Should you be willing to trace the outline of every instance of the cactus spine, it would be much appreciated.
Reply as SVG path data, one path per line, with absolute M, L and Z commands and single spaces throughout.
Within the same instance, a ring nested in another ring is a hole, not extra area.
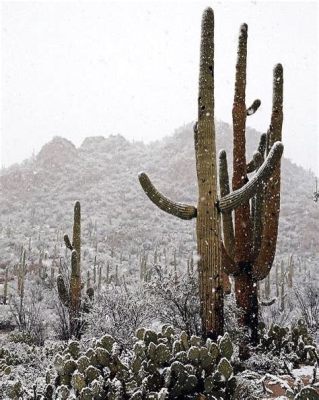
M 264 184 L 271 176 L 282 155 L 283 147 L 281 143 L 274 143 L 273 136 L 269 142 L 270 151 L 265 161 L 258 164 L 258 170 L 253 178 L 247 184 L 241 179 L 235 186 L 234 191 L 229 193 L 229 184 L 222 179 L 220 183 L 221 192 L 219 199 L 217 192 L 217 171 L 214 116 L 214 16 L 212 8 L 207 8 L 203 13 L 201 36 L 198 112 L 198 121 L 194 126 L 195 152 L 198 186 L 198 200 L 197 207 L 172 201 L 158 191 L 145 173 L 139 173 L 139 179 L 144 191 L 151 201 L 164 211 L 179 218 L 188 220 L 196 217 L 197 249 L 199 257 L 198 265 L 201 311 L 202 329 L 203 335 L 216 339 L 219 335 L 223 335 L 223 269 L 229 272 L 235 264 L 231 257 L 232 253 L 226 251 L 222 244 L 221 227 L 221 214 L 226 216 L 238 207 L 243 206 L 247 215 L 247 202 L 259 193 Z M 244 109 L 244 103 L 242 99 L 242 90 L 245 86 L 245 80 L 241 80 L 236 93 L 238 101 L 235 105 L 236 131 L 240 133 L 237 142 L 242 144 L 243 140 L 244 125 L 241 119 L 242 115 L 251 114 L 258 108 L 260 102 L 256 100 L 248 110 Z M 226 248 L 230 249 L 226 242 L 233 237 L 230 230 L 225 242 Z M 227 166 L 225 152 L 222 152 L 222 164 Z M 220 175 L 228 175 L 224 169 Z M 241 170 L 246 168 L 246 163 L 245 166 L 240 165 Z M 231 229 L 230 222 L 227 227 Z M 232 219 L 228 216 L 228 222 Z
M 70 336 L 74 335 L 79 336 L 79 321 L 81 302 L 81 270 L 80 266 L 81 256 L 81 209 L 80 202 L 76 201 L 74 208 L 73 239 L 72 244 L 67 234 L 64 235 L 64 241 L 66 246 L 71 252 L 71 273 L 69 286 L 68 290 L 61 274 L 57 276 L 57 285 L 59 297 L 62 303 L 69 309 Z

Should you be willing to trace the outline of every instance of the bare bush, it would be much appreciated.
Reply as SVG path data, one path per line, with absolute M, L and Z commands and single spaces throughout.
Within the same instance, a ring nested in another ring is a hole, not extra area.
M 23 341 L 31 342 L 39 346 L 43 346 L 46 335 L 46 327 L 43 312 L 43 292 L 39 285 L 28 289 L 23 297 L 19 296 L 13 296 L 10 306 L 10 311 L 20 333 L 20 335 L 15 335 L 16 339 L 20 338 Z
M 154 267 L 157 273 L 148 284 L 147 288 L 151 298 L 151 307 L 155 319 L 164 324 L 168 324 L 180 330 L 184 330 L 189 335 L 199 335 L 201 331 L 200 308 L 198 280 L 195 274 L 184 274 L 177 276 L 173 273 L 164 273 L 160 267 Z
M 316 332 L 319 328 L 319 289 L 318 284 L 315 280 L 315 282 L 310 282 L 305 286 L 301 287 L 303 288 L 294 287 L 294 291 L 295 297 L 301 316 L 306 323 L 309 329 Z
M 89 313 L 85 315 L 86 327 L 86 332 L 88 336 L 97 337 L 107 333 L 113 336 L 122 347 L 127 347 L 133 343 L 135 331 L 139 328 L 150 323 L 151 319 L 151 310 L 148 304 L 148 300 L 144 288 L 139 286 L 129 287 L 125 285 L 118 286 L 112 285 L 108 285 L 99 295 L 97 301 L 93 304 Z

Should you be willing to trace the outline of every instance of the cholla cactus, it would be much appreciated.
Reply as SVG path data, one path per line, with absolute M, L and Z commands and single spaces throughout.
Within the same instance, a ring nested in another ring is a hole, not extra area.
M 241 257 L 237 257 L 238 262 L 234 262 L 232 244 L 234 240 L 231 212 L 237 208 L 236 221 L 236 252 L 245 251 L 240 249 L 239 234 L 243 235 L 247 230 L 240 226 L 240 221 L 247 223 L 249 200 L 252 199 L 255 211 L 259 216 L 260 198 L 265 184 L 272 176 L 277 183 L 278 175 L 278 167 L 284 146 L 280 142 L 276 142 L 278 135 L 268 134 L 267 155 L 265 160 L 256 155 L 253 166 L 256 172 L 253 178 L 247 183 L 245 155 L 245 117 L 254 113 L 261 103 L 258 99 L 247 110 L 244 102 L 246 54 L 245 41 L 247 34 L 247 25 L 242 29 L 241 50 L 240 56 L 244 56 L 243 65 L 237 62 L 237 76 L 234 107 L 233 111 L 234 119 L 235 142 L 234 158 L 239 160 L 233 183 L 233 193 L 229 189 L 226 156 L 225 152 L 220 153 L 220 198 L 217 191 L 217 169 L 214 116 L 214 16 L 212 8 L 208 8 L 204 11 L 202 25 L 198 107 L 198 121 L 195 125 L 195 149 L 198 184 L 198 200 L 197 207 L 172 201 L 167 198 L 158 191 L 145 173 L 139 173 L 139 180 L 145 192 L 151 201 L 164 211 L 179 218 L 187 220 L 197 218 L 197 250 L 199 257 L 198 266 L 201 308 L 202 330 L 204 335 L 216 338 L 223 333 L 223 271 L 239 273 L 245 267 L 241 263 Z M 267 208 L 264 213 L 268 214 L 273 211 L 267 195 Z M 222 244 L 221 219 L 223 219 L 223 233 L 224 244 Z M 270 194 L 274 193 L 274 189 L 270 189 Z M 275 201 L 276 207 L 279 202 Z

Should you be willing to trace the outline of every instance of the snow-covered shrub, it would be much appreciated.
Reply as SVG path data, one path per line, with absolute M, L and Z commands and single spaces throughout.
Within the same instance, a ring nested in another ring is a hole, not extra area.
M 45 377 L 47 366 L 51 361 L 55 354 L 62 351 L 64 347 L 61 343 L 53 342 L 46 342 L 45 346 L 39 347 L 20 342 L 16 343 L 9 341 L 8 338 L 1 338 L 0 343 L 0 399 L 34 398 L 33 394 L 35 387 L 44 389 L 46 385 L 45 381 Z M 21 397 L 18 396 L 18 391 L 21 395 Z M 4 397 L 1 397 L 2 393 Z
M 24 342 L 29 344 L 33 343 L 39 346 L 42 346 L 46 337 L 46 325 L 44 316 L 43 295 L 43 291 L 39 285 L 32 287 L 30 286 L 25 291 L 24 297 L 17 296 L 13 296 L 10 306 L 10 311 L 14 320 L 18 330 L 11 334 L 11 339 L 16 342 Z
M 260 377 L 258 374 L 252 373 L 249 371 L 244 371 L 236 375 L 236 379 L 237 383 L 234 395 L 234 399 L 255 400 L 262 398 L 263 393 L 262 392 L 262 387 L 258 381 L 260 381 Z
M 100 292 L 89 313 L 85 315 L 86 327 L 86 336 L 93 337 L 98 337 L 106 333 L 112 335 L 120 345 L 127 347 L 133 344 L 135 331 L 140 327 L 150 323 L 152 315 L 147 296 L 142 286 L 129 286 L 123 285 L 119 286 L 109 285 L 101 292 Z
M 239 319 L 243 312 L 241 308 L 237 307 L 236 300 L 234 293 L 232 293 L 224 296 L 224 331 L 229 334 L 232 341 L 237 344 L 242 341 L 246 333 L 243 326 L 239 324 Z
M 82 293 L 81 309 L 77 321 L 77 326 L 73 333 L 71 329 L 69 311 L 67 306 L 63 304 L 60 298 L 56 292 L 54 293 L 53 300 L 53 304 L 55 311 L 55 320 L 53 324 L 53 329 L 58 339 L 63 340 L 69 340 L 74 336 L 80 339 L 87 325 L 87 314 L 90 313 L 94 303 L 94 291 L 89 288 L 86 292 L 86 294 Z
M 200 311 L 199 292 L 198 281 L 196 273 L 190 274 L 187 273 L 176 276 L 171 272 L 166 273 L 159 267 L 155 269 L 157 273 L 153 276 L 151 281 L 148 285 L 148 289 L 151 299 L 151 306 L 155 317 L 163 324 L 168 324 L 179 330 L 184 331 L 189 335 L 193 334 L 198 335 L 201 330 Z
M 306 284 L 301 287 L 303 288 L 295 287 L 294 290 L 295 298 L 302 317 L 306 323 L 309 329 L 313 331 L 318 331 L 319 327 L 319 289 L 317 281 L 311 281 Z
M 157 273 L 153 275 L 151 282 L 147 284 L 147 289 L 150 296 L 150 307 L 152 308 L 153 314 L 162 324 L 167 324 L 172 325 L 177 331 L 184 331 L 189 335 L 200 335 L 201 329 L 199 292 L 197 270 L 187 272 L 187 273 L 175 275 L 174 271 L 165 273 L 159 266 L 154 268 Z M 224 296 L 224 315 L 225 331 L 228 332 L 232 340 L 238 342 L 244 335 L 244 330 L 238 323 L 241 311 L 237 306 L 235 296 L 232 294 Z

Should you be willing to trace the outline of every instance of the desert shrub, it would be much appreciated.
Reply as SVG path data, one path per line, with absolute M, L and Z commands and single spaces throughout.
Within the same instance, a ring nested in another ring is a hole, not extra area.
M 93 292 L 90 292 L 90 295 L 83 293 L 81 299 L 81 311 L 77 320 L 76 329 L 72 332 L 70 324 L 69 309 L 61 301 L 56 291 L 55 290 L 53 303 L 55 311 L 55 319 L 53 325 L 53 329 L 58 339 L 63 341 L 68 340 L 74 337 L 80 339 L 85 330 L 87 325 L 87 315 L 91 310 L 93 306 L 94 302 L 94 297 Z
M 184 331 L 189 335 L 201 335 L 200 306 L 198 280 L 198 275 L 197 270 L 187 272 L 176 276 L 174 272 L 164 272 L 160 267 L 156 267 L 151 282 L 146 285 L 150 298 L 150 305 L 153 315 L 158 319 L 161 324 L 167 324 L 172 325 L 177 331 Z M 224 329 L 230 336 L 234 342 L 238 342 L 244 335 L 244 330 L 238 323 L 241 311 L 237 306 L 235 296 L 231 294 L 224 297 Z
M 179 330 L 184 331 L 189 335 L 195 334 L 196 335 L 200 334 L 201 327 L 198 279 L 196 274 L 181 274 L 177 276 L 172 272 L 165 272 L 159 267 L 155 267 L 156 274 L 153 274 L 151 281 L 147 285 L 147 290 L 151 299 L 150 304 L 154 316 L 163 324 L 168 324 Z
M 98 337 L 106 333 L 112 335 L 121 346 L 127 347 L 131 345 L 134 339 L 134 334 L 137 328 L 150 323 L 152 314 L 146 293 L 143 286 L 129 286 L 123 285 L 119 286 L 109 285 L 100 292 L 89 313 L 85 314 L 86 328 L 86 336 L 93 337 Z
M 43 295 L 43 291 L 39 285 L 35 285 L 26 289 L 23 297 L 19 296 L 13 296 L 10 306 L 10 311 L 18 331 L 11 334 L 12 340 L 24 342 L 29 344 L 33 343 L 39 346 L 43 346 L 46 336 L 46 325 L 44 316 Z
M 294 293 L 297 305 L 300 312 L 301 316 L 307 325 L 309 329 L 314 332 L 318 331 L 319 327 L 319 287 L 317 281 L 311 281 L 304 285 L 301 287 L 303 288 L 297 287 L 294 288 Z

